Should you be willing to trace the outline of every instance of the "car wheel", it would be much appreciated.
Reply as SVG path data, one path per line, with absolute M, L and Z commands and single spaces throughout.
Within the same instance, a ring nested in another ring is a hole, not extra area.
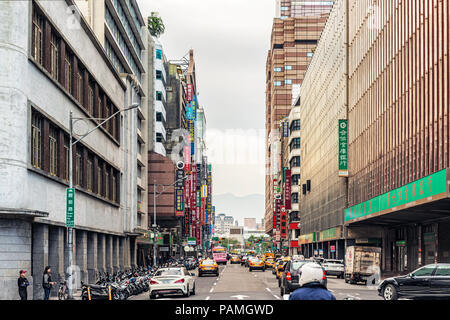
M 187 293 L 183 295 L 186 297 L 189 297 L 190 295 L 190 290 L 188 285 L 187 289 Z
M 199 273 L 198 276 L 201 277 L 202 277 L 202 273 Z
M 149 300 L 156 299 L 156 295 L 152 293 L 149 295 L 149 299 L 151 299 Z
M 285 293 L 285 291 L 283 287 L 280 287 L 280 293 L 281 297 L 283 297 Z
M 384 300 L 393 301 L 391 300 L 396 300 L 398 299 L 398 295 L 397 290 L 392 284 L 387 284 L 383 290 L 383 296 Z
M 262 271 L 265 272 L 265 268 L 263 268 Z
M 249 272 L 252 272 L 252 270 L 253 269 L 249 268 Z
M 195 287 L 195 283 L 191 294 L 194 295 L 196 294 Z

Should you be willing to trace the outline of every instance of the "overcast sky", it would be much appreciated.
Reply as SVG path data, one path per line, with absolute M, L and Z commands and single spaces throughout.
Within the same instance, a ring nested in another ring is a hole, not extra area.
M 213 165 L 213 186 L 215 194 L 231 193 L 237 196 L 243 196 L 253 194 L 264 194 L 264 139 L 265 117 L 265 65 L 270 42 L 272 24 L 275 13 L 275 0 L 137 0 L 145 19 L 152 11 L 159 12 L 167 30 L 160 39 L 166 56 L 169 60 L 177 60 L 186 55 L 191 48 L 194 49 L 199 97 L 199 103 L 205 108 L 207 123 L 207 138 L 208 156 Z

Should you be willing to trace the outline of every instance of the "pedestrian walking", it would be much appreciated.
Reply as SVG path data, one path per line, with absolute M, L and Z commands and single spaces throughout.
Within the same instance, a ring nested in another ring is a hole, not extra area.
M 43 277 L 44 298 L 44 300 L 49 300 L 50 292 L 52 287 L 55 283 L 56 282 L 52 282 L 51 274 L 51 270 L 50 266 L 46 266 L 44 270 Z
M 301 275 L 299 280 L 300 288 L 296 290 L 290 295 L 289 300 L 336 300 L 335 296 L 329 291 L 327 289 L 323 281 L 324 280 L 324 272 L 321 266 L 315 263 L 306 263 L 301 269 Z
M 30 284 L 26 277 L 25 278 L 26 272 L 26 270 L 20 270 L 19 274 L 18 283 L 18 289 L 21 300 L 27 300 L 27 288 Z

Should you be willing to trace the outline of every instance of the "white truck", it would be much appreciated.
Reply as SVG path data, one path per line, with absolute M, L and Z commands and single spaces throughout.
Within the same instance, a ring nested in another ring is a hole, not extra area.
M 351 246 L 347 247 L 345 259 L 345 282 L 348 283 L 354 284 L 358 282 L 364 282 L 367 284 L 368 280 L 375 279 L 373 278 L 379 277 L 380 264 L 381 258 L 381 248 L 374 247 L 358 246 Z

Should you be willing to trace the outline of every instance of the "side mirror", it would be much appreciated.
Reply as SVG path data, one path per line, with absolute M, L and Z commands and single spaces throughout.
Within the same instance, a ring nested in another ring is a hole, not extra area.
M 410 278 L 415 279 L 416 279 L 416 275 L 413 273 L 411 273 L 409 274 Z

